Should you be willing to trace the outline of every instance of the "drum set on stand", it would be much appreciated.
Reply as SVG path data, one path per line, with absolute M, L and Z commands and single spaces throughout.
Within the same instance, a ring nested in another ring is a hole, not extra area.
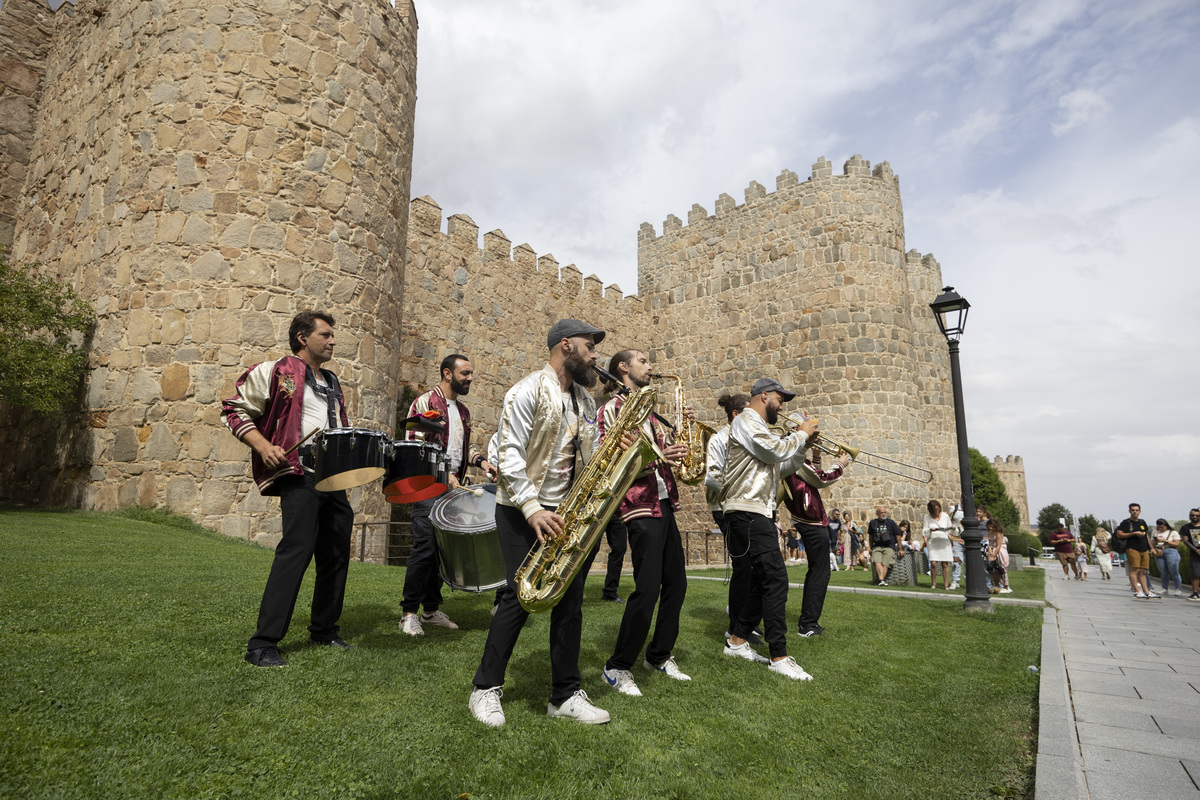
M 430 512 L 430 520 L 434 529 L 441 576 L 454 589 L 479 593 L 499 588 L 506 583 L 506 570 L 495 521 L 496 483 L 449 488 L 449 459 L 442 446 L 434 442 L 415 440 L 395 440 L 382 431 L 360 428 L 336 428 L 317 432 L 311 445 L 301 450 L 302 465 L 314 472 L 315 488 L 319 491 L 349 490 L 382 479 L 381 488 L 388 503 L 407 504 L 437 498 Z

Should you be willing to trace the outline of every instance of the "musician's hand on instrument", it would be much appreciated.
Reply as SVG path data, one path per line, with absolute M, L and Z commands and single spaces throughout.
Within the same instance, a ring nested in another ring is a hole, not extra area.
M 270 469 L 277 469 L 287 464 L 288 460 L 287 453 L 282 447 L 272 444 L 264 439 L 264 445 L 258 448 L 256 448 L 265 465 Z
M 540 544 L 545 544 L 548 538 L 556 538 L 562 536 L 564 520 L 557 513 L 543 509 L 529 517 L 528 522 L 538 538 Z
M 689 405 L 685 404 L 684 409 L 684 416 L 690 421 L 694 421 L 695 419 L 694 413 L 692 407 Z
M 625 450 L 636 445 L 640 434 L 635 431 L 627 431 L 622 438 L 622 445 Z
M 498 470 L 493 464 L 486 460 L 482 460 L 480 463 L 480 467 L 491 481 L 496 481 L 498 477 Z
M 839 456 L 837 460 L 844 470 L 852 460 L 849 454 L 843 452 Z
M 667 446 L 663 451 L 665 463 L 674 468 L 680 466 L 680 460 L 687 454 L 687 445 L 677 443 Z
M 451 490 L 458 488 L 461 485 L 456 475 L 450 473 L 448 480 L 448 485 Z
M 799 426 L 798 430 L 804 433 L 811 438 L 817 431 L 819 421 L 814 418 L 808 418 Z

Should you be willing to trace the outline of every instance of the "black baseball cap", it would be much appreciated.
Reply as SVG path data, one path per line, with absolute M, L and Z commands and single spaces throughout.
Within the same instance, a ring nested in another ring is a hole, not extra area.
M 771 378 L 761 378 L 756 380 L 752 387 L 751 396 L 756 396 L 764 392 L 773 391 L 778 392 L 784 401 L 790 401 L 796 397 L 795 393 L 789 392 L 776 380 Z
M 550 350 L 563 339 L 578 336 L 593 335 L 595 344 L 599 344 L 605 337 L 605 332 L 579 320 L 569 318 L 560 320 L 553 324 L 547 336 L 547 345 Z

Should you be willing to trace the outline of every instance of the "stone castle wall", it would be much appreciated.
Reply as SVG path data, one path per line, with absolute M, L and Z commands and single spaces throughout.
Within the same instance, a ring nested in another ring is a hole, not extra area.
M 663 371 L 684 375 L 689 398 L 700 418 L 718 428 L 726 423 L 715 398 L 725 391 L 747 391 L 757 376 L 775 376 L 800 395 L 791 407 L 822 419 L 824 431 L 848 444 L 924 466 L 935 473 L 930 487 L 855 466 L 828 492 L 831 503 L 865 519 L 878 501 L 890 502 L 895 518 L 917 518 L 930 497 L 956 501 L 958 484 L 952 406 L 948 393 L 948 358 L 935 354 L 938 335 L 927 306 L 941 288 L 936 260 L 905 256 L 903 219 L 898 182 L 886 162 L 874 167 L 856 155 L 836 177 L 825 158 L 814 164 L 811 179 L 802 183 L 787 169 L 777 179 L 774 193 L 752 181 L 740 206 L 726 193 L 717 198 L 714 215 L 694 204 L 687 223 L 668 215 L 661 236 L 646 222 L 639 233 L 640 293 L 663 344 L 652 355 Z M 694 490 L 688 506 L 703 508 Z
M 993 465 L 1005 487 L 1008 496 L 1015 504 L 1019 513 L 1022 530 L 1031 531 L 1031 524 L 1026 486 L 1026 480 L 1022 456 L 1007 455 L 1002 460 L 1001 456 L 994 456 Z
M 597 349 L 603 356 L 609 356 L 645 334 L 644 304 L 636 296 L 625 296 L 615 283 L 605 288 L 594 274 L 585 278 L 573 263 L 560 267 L 552 254 L 538 255 L 527 243 L 514 246 L 500 229 L 483 234 L 481 247 L 478 227 L 468 215 L 454 214 L 443 222 L 442 210 L 432 198 L 420 197 L 411 201 L 408 268 L 404 290 L 404 325 L 398 381 L 412 393 L 424 392 L 438 383 L 440 361 L 455 351 L 471 358 L 476 375 L 467 402 L 477 431 L 476 441 L 481 448 L 495 431 L 505 392 L 525 375 L 546 365 L 546 335 L 556 319 L 576 317 L 606 331 L 607 337 Z
M 218 421 L 219 402 L 246 366 L 285 354 L 287 326 L 294 312 L 305 307 L 322 307 L 338 317 L 335 369 L 347 387 L 350 417 L 362 425 L 390 430 L 395 411 L 401 331 L 401 309 L 415 97 L 416 19 L 410 4 L 378 0 L 170 0 L 81 2 L 73 15 L 59 15 L 46 65 L 37 114 L 15 217 L 13 259 L 40 262 L 90 300 L 100 317 L 93 344 L 85 416 L 42 468 L 3 474 L 0 495 L 41 498 L 101 509 L 138 503 L 163 504 L 234 536 L 270 538 L 280 524 L 272 502 L 259 496 L 248 475 L 248 452 Z M 385 518 L 386 504 L 370 494 L 354 505 L 366 520 Z M 0 446 L 17 447 L 29 440 L 10 413 Z

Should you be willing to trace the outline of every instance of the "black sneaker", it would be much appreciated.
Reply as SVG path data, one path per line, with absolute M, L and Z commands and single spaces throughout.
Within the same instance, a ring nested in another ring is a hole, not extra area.
M 624 599 L 618 596 L 614 596 L 610 597 L 606 596 L 602 596 L 602 601 L 609 602 L 619 604 L 625 604 L 626 602 Z
M 815 627 L 797 629 L 797 635 L 803 638 L 809 638 L 822 635 L 822 631 Z
M 321 640 L 313 639 L 310 635 L 309 643 L 314 645 L 327 646 L 347 650 L 354 649 L 354 646 L 346 642 L 339 637 L 335 636 L 328 640 Z
M 248 649 L 244 657 L 246 661 L 255 666 L 260 667 L 283 667 L 287 665 L 285 660 L 282 657 L 277 647 L 273 646 L 267 646 L 267 647 Z

